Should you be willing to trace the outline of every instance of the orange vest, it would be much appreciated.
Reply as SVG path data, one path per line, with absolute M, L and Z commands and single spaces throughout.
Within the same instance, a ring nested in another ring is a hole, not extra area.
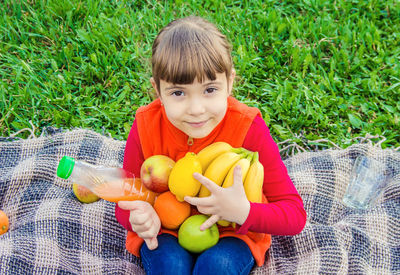
M 153 155 L 167 155 L 176 161 L 181 158 L 189 151 L 197 153 L 209 144 L 219 141 L 224 141 L 230 144 L 234 147 L 241 147 L 254 118 L 258 115 L 262 116 L 257 108 L 249 107 L 233 98 L 229 96 L 227 112 L 224 118 L 208 136 L 200 139 L 190 140 L 187 135 L 175 127 L 169 122 L 159 99 L 154 101 L 148 105 L 139 108 L 136 113 L 136 119 L 141 146 L 145 159 Z M 233 227 L 219 227 L 220 237 L 225 237 L 230 236 L 239 238 L 246 242 L 252 253 L 258 266 L 263 266 L 265 259 L 265 253 L 269 249 L 271 242 L 271 236 L 268 234 L 249 232 L 245 235 L 235 233 Z M 143 241 L 135 232 L 128 231 L 126 242 L 126 247 L 129 252 L 139 257 L 140 255 L 139 251 Z M 160 233 L 168 233 L 177 237 L 177 231 L 162 228 Z M 264 196 L 264 202 L 267 202 Z

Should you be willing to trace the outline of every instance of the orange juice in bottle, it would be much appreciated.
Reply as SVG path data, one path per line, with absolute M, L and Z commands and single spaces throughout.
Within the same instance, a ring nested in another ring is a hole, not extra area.
M 96 186 L 93 192 L 103 199 L 111 202 L 126 201 L 140 200 L 147 201 L 153 205 L 156 195 L 157 194 L 149 190 L 142 184 L 140 178 L 126 178 L 122 184 L 119 182 L 110 182 Z
M 116 202 L 126 200 L 142 200 L 153 204 L 157 194 L 147 189 L 141 182 L 140 178 L 136 178 L 133 174 L 121 168 L 115 167 L 96 166 L 85 162 L 76 160 L 72 157 L 64 156 L 60 161 L 57 170 L 57 175 L 62 178 L 75 182 L 88 188 L 98 196 L 105 200 L 112 202 Z

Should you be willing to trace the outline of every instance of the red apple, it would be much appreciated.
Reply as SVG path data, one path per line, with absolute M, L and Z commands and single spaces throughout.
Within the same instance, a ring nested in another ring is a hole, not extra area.
M 150 190 L 157 193 L 161 193 L 169 190 L 168 185 L 168 181 L 170 173 L 175 163 L 175 161 L 168 157 L 163 155 L 155 155 L 148 158 L 142 163 L 140 174 L 141 178 L 141 182 Z

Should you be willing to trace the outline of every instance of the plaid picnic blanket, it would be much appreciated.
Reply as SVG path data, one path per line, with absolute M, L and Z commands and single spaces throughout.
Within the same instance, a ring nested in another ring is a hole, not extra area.
M 117 222 L 114 216 L 114 204 L 103 200 L 89 204 L 83 204 L 75 199 L 69 183 L 56 176 L 56 167 L 62 156 L 67 155 L 92 163 L 110 166 L 122 166 L 124 143 L 88 130 L 78 129 L 32 139 L 0 142 L 0 209 L 6 212 L 10 220 L 9 232 L 0 236 L 0 274 L 144 274 L 140 260 L 125 250 L 125 231 Z M 252 274 L 400 274 L 400 153 L 392 150 L 383 150 L 372 145 L 362 144 L 351 146 L 343 150 L 329 150 L 301 153 L 284 160 L 290 175 L 303 198 L 309 218 L 303 232 L 295 236 L 273 236 L 271 249 L 267 252 L 265 266 L 253 268 Z M 355 159 L 358 155 L 366 155 L 378 158 L 394 176 L 374 207 L 367 210 L 356 210 L 343 206 L 342 199 L 349 181 L 350 172 Z

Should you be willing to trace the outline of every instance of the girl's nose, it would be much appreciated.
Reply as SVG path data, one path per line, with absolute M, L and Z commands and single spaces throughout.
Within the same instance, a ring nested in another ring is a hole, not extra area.
M 206 110 L 204 104 L 200 101 L 202 100 L 194 99 L 192 100 L 191 100 L 188 108 L 188 112 L 189 114 L 194 116 L 203 114 L 205 111 Z

